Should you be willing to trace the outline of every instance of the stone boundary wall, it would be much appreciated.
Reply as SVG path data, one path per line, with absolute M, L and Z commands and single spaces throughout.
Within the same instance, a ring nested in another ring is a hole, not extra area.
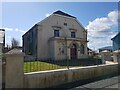
M 72 68 L 68 70 L 69 69 L 62 69 L 56 70 L 37 72 L 29 73 L 25 73 L 24 76 L 24 88 L 44 88 L 60 85 L 68 83 L 73 82 L 80 80 L 89 79 L 102 76 L 106 75 L 115 74 L 113 73 L 118 73 L 118 64 L 109 64 L 107 65 L 105 64 L 103 65 L 82 67 L 76 68 Z

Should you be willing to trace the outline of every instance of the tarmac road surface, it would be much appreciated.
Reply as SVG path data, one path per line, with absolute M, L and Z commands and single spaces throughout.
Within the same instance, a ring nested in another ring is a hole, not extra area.
M 84 85 L 75 87 L 69 90 L 75 89 L 79 89 L 82 88 L 80 89 L 90 90 L 94 89 L 94 90 L 98 89 L 96 90 L 103 90 L 108 88 L 109 89 L 116 89 L 120 90 L 120 76 L 117 76 L 113 77 L 101 80 L 92 82 Z

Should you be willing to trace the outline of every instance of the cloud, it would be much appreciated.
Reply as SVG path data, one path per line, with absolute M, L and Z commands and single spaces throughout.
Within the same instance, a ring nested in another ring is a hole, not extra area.
M 15 30 L 17 32 L 25 33 L 26 31 L 18 29 L 17 27 Z
M 47 13 L 45 16 L 47 17 L 51 15 L 52 14 Z
M 7 36 L 8 40 L 9 39 L 13 38 L 11 36 Z
M 94 20 L 89 22 L 89 23 L 86 27 L 86 28 L 88 31 L 88 38 L 90 41 L 88 44 L 88 46 L 92 47 L 99 48 L 103 46 L 109 45 L 113 45 L 112 44 L 111 38 L 116 35 L 117 31 L 118 30 L 113 30 L 113 27 L 118 27 L 118 16 L 120 16 L 120 12 L 116 11 L 111 11 L 111 13 L 110 11 L 106 17 L 95 18 L 97 19 Z
M 13 28 L 12 28 L 4 27 L 6 28 L 2 28 L 6 30 L 4 31 L 13 31 Z
M 2 28 L 6 30 L 5 31 L 13 32 L 11 31 L 15 32 L 14 31 L 22 33 L 25 33 L 26 31 L 16 28 L 14 29 L 15 28 L 4 27 L 6 28 Z
M 107 14 L 109 15 L 107 17 L 97 18 L 93 21 L 88 23 L 90 24 L 88 25 L 87 25 L 86 29 L 90 30 L 91 31 L 96 31 L 94 30 L 101 31 L 102 31 L 110 29 L 113 25 L 117 25 L 118 21 L 117 23 L 118 17 L 118 11 L 113 11 Z

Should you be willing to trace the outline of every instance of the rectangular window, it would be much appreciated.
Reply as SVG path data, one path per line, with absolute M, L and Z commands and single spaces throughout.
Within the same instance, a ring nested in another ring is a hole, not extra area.
M 64 23 L 64 26 L 67 26 L 67 23 Z
M 59 30 L 54 30 L 54 37 L 59 37 Z
M 75 38 L 76 37 L 75 32 L 71 32 L 71 38 Z

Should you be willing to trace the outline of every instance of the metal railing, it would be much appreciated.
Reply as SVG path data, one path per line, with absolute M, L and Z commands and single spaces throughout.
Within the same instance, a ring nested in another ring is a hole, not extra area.
M 63 68 L 69 69 L 75 67 L 77 67 L 90 66 L 95 65 L 102 64 L 101 59 L 93 58 L 80 59 L 68 60 L 69 59 L 61 60 L 48 60 L 40 61 L 42 60 L 37 60 L 34 58 L 29 59 L 31 58 L 27 59 L 25 59 L 24 62 L 24 73 L 34 72 L 41 71 L 51 70 L 60 69 L 65 69 Z

